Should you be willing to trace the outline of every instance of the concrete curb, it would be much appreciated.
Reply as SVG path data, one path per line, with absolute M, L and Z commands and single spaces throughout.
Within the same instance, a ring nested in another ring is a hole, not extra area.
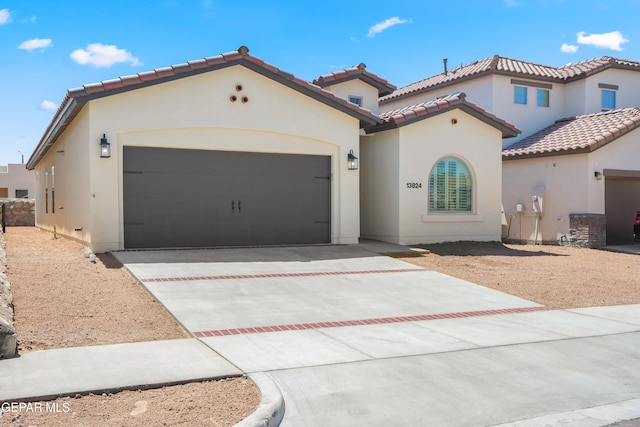
M 284 399 L 280 390 L 272 379 L 265 373 L 256 373 L 248 375 L 261 392 L 261 402 L 257 409 L 248 417 L 239 423 L 233 427 L 276 427 L 280 425 L 284 416 L 285 410 L 285 404 Z

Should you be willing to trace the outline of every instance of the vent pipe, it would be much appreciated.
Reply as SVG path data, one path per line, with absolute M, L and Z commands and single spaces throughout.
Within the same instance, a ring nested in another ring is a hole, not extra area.
M 447 69 L 447 65 L 448 59 L 446 58 L 443 59 L 444 70 L 444 74 L 447 75 L 448 71 Z

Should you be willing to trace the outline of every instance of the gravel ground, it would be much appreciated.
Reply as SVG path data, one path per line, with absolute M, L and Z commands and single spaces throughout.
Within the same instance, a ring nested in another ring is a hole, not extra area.
M 14 297 L 15 325 L 18 332 L 20 353 L 53 348 L 183 338 L 189 336 L 162 306 L 145 290 L 109 254 L 99 255 L 95 265 L 84 257 L 84 246 L 64 238 L 52 239 L 51 234 L 32 227 L 7 228 L 6 236 L 9 277 Z M 640 256 L 568 247 L 461 242 L 423 246 L 431 252 L 419 257 L 401 258 L 407 262 L 505 292 L 558 309 L 640 303 L 640 280 L 637 280 Z M 80 426 L 205 425 L 220 426 L 231 425 L 250 414 L 259 402 L 259 393 L 248 379 L 238 378 L 224 381 L 203 382 L 143 391 L 125 391 L 114 394 L 57 399 L 49 404 L 57 403 L 58 413 L 29 413 L 0 415 L 0 426 Z
M 161 305 L 109 254 L 99 254 L 95 264 L 84 257 L 85 249 L 83 245 L 65 238 L 53 239 L 51 234 L 34 227 L 8 227 L 5 235 L 9 276 L 14 302 L 15 327 L 17 331 L 19 353 L 57 348 L 184 338 L 190 336 Z M 227 426 L 235 424 L 253 412 L 259 403 L 260 393 L 251 381 L 244 377 L 224 380 L 201 382 L 141 391 L 123 391 L 115 394 L 68 397 L 41 404 L 44 409 L 47 404 L 58 411 L 29 411 L 0 413 L 0 426 Z
M 601 250 L 554 246 L 526 245 L 508 245 L 496 243 L 459 242 L 422 246 L 432 253 L 419 257 L 403 258 L 408 262 L 507 293 L 557 309 L 632 304 L 640 304 L 640 259 L 638 255 L 616 253 Z

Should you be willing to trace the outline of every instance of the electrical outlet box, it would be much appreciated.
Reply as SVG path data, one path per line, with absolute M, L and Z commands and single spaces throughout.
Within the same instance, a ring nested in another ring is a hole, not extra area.
M 545 186 L 537 186 L 533 188 L 532 197 L 532 208 L 533 212 L 541 214 L 544 213 L 544 202 Z

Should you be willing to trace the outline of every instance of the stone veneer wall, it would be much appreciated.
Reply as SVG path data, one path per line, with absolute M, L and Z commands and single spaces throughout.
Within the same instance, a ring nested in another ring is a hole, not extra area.
M 3 233 L 0 229 L 0 359 L 12 357 L 16 356 L 17 352 L 17 336 L 13 324 L 14 315 L 13 308 L 13 303 L 10 285 L 7 276 L 7 270 L 6 247 Z
M 606 246 L 606 216 L 603 214 L 569 214 L 570 227 L 568 239 L 570 245 L 587 248 L 598 248 Z
M 4 226 L 35 226 L 35 199 L 2 199 L 1 201 L 4 205 Z

